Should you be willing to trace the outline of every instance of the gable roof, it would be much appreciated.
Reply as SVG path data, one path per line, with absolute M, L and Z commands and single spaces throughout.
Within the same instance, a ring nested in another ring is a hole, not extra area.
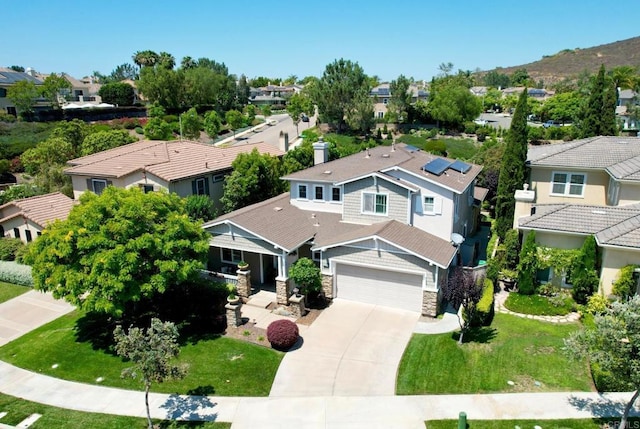
M 433 262 L 442 267 L 447 267 L 455 253 L 455 249 L 450 243 L 414 227 L 408 226 L 396 221 L 388 221 L 371 225 L 354 224 L 341 221 L 341 214 L 333 213 L 307 211 L 290 204 L 290 194 L 286 193 L 265 201 L 231 212 L 203 225 L 204 230 L 226 223 L 234 225 L 288 252 L 293 251 L 306 242 L 313 241 L 315 249 L 338 246 L 346 242 L 359 241 L 376 236 L 423 259 Z
M 464 173 L 448 169 L 442 175 L 437 175 L 427 172 L 423 168 L 427 163 L 435 159 L 443 159 L 453 164 L 455 160 L 434 155 L 408 146 L 403 143 L 399 143 L 394 146 L 379 146 L 352 155 L 328 162 L 316 165 L 307 169 L 296 172 L 283 177 L 284 180 L 304 180 L 316 182 L 335 183 L 347 182 L 360 177 L 365 177 L 377 172 L 387 174 L 394 170 L 399 169 L 460 193 L 464 191 L 473 181 L 481 170 L 482 166 L 470 164 L 470 170 Z
M 0 67 L 0 84 L 10 85 L 20 81 L 25 81 L 32 82 L 37 85 L 43 84 L 43 82 L 37 78 L 32 76 L 27 73 L 23 72 L 18 72 L 11 69 L 10 68 Z
M 616 246 L 640 249 L 640 204 L 625 206 L 609 207 L 566 204 L 545 204 L 535 206 L 536 214 L 518 220 L 519 227 L 525 229 L 576 234 L 581 235 L 594 235 L 601 246 Z M 577 223 L 576 219 L 581 219 Z
M 119 178 L 143 170 L 169 182 L 205 174 L 229 169 L 238 154 L 251 152 L 255 147 L 261 154 L 268 153 L 275 156 L 284 155 L 282 151 L 271 145 L 263 143 L 233 146 L 226 148 L 190 141 L 157 141 L 144 140 L 68 161 L 69 168 L 65 169 L 65 173 L 71 175 L 110 177 Z
M 620 180 L 640 180 L 640 138 L 634 137 L 596 137 L 578 140 L 568 143 L 538 146 L 529 148 L 527 162 L 531 166 L 600 169 L 604 170 L 613 177 Z
M 22 216 L 43 228 L 55 220 L 62 220 L 66 219 L 74 204 L 74 200 L 59 192 L 49 194 L 36 196 L 28 198 L 12 201 L 0 206 L 0 214 L 3 214 L 4 209 L 14 206 L 20 210 L 0 219 L 0 223 L 18 216 Z

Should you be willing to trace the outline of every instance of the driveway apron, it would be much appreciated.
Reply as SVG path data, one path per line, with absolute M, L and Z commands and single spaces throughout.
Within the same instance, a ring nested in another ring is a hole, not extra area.
M 419 317 L 418 313 L 340 299 L 335 299 L 330 307 L 326 309 L 303 334 L 302 341 L 298 348 L 288 352 L 281 362 L 270 393 L 270 397 L 339 396 L 370 396 L 391 395 L 395 393 L 396 376 L 399 363 Z

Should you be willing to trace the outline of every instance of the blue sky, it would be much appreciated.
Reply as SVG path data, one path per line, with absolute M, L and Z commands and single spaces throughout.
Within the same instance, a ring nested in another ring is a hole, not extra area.
M 482 70 L 528 63 L 564 49 L 585 48 L 638 36 L 640 15 L 637 0 L 536 0 L 532 1 L 510 0 L 461 1 L 403 0 L 388 1 L 332 0 L 316 1 L 186 0 L 171 2 L 163 0 L 114 0 L 94 2 L 70 0 L 9 1 L 3 6 L 2 43 L 0 50 L 0 66 L 21 65 L 44 73 L 65 72 L 79 78 L 95 71 L 108 75 L 117 65 L 130 62 L 134 52 L 147 49 L 172 53 L 179 64 L 181 57 L 206 57 L 226 64 L 232 74 L 255 77 L 321 76 L 327 64 L 341 58 L 357 62 L 368 75 L 377 75 L 382 81 L 395 79 L 401 74 L 418 79 L 428 79 L 437 74 L 439 63 L 453 62 L 455 69 Z

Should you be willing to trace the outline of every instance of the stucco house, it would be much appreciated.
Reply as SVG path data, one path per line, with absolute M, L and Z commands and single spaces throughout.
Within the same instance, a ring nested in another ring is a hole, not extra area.
M 383 119 L 388 110 L 388 105 L 391 99 L 392 93 L 391 95 L 390 83 L 383 83 L 373 88 L 370 92 L 370 96 L 373 100 L 374 106 L 374 117 L 378 119 Z M 414 103 L 420 100 L 427 100 L 430 94 L 422 87 L 415 84 L 411 84 L 408 91 L 411 93 L 411 102 Z
M 250 153 L 253 149 L 276 156 L 282 156 L 283 152 L 271 145 L 264 143 L 231 146 L 226 148 L 190 141 L 156 141 L 144 140 L 69 161 L 69 167 L 65 169 L 65 174 L 71 176 L 75 199 L 88 190 L 100 194 L 105 187 L 111 185 L 122 188 L 139 187 L 146 192 L 157 191 L 161 189 L 186 197 L 190 195 L 208 195 L 217 205 L 223 193 L 224 177 L 232 171 L 231 165 L 239 153 Z
M 530 182 L 525 189 L 516 192 L 516 207 L 513 226 L 524 232 L 535 230 L 537 243 L 548 248 L 575 249 L 581 247 L 587 235 L 594 235 L 602 252 L 601 291 L 609 295 L 620 268 L 628 264 L 640 264 L 640 137 L 594 137 L 567 143 L 529 147 L 527 164 L 530 169 Z M 548 276 L 562 276 L 562 273 L 548 273 Z
M 13 201 L 0 206 L 0 236 L 7 237 L 18 238 L 27 243 L 34 240 L 48 224 L 56 220 L 62 220 L 66 219 L 74 204 L 74 200 L 61 193 L 57 192 Z
M 4 110 L 6 113 L 17 116 L 17 112 L 16 107 L 8 97 L 8 90 L 16 83 L 22 81 L 32 82 L 35 86 L 41 86 L 44 82 L 31 74 L 33 73 L 22 72 L 18 72 L 11 69 L 10 68 L 0 67 L 0 109 Z M 37 104 L 35 100 L 33 104 Z
M 315 166 L 283 177 L 290 183 L 290 192 L 227 214 L 207 223 L 203 226 L 211 235 L 208 269 L 215 273 L 233 279 L 239 260 L 250 264 L 250 280 L 253 285 L 275 285 L 278 303 L 286 304 L 293 285 L 288 276 L 289 267 L 301 256 L 315 260 L 321 270 L 324 294 L 329 298 L 337 297 L 410 310 L 434 316 L 440 301 L 440 290 L 447 277 L 449 267 L 459 263 L 462 238 L 475 233 L 479 191 L 473 186 L 482 167 L 429 154 L 407 145 L 381 146 L 327 163 L 329 145 L 321 141 L 314 144 Z

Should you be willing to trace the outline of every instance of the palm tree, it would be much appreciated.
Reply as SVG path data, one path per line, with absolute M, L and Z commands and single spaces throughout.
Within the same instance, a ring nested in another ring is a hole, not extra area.
M 157 64 L 158 64 L 168 69 L 173 69 L 175 66 L 175 58 L 170 54 L 166 52 L 160 52 L 158 58 Z
M 157 63 L 159 59 L 159 55 L 153 51 L 149 50 L 139 51 L 135 52 L 132 58 L 135 64 L 140 68 L 148 66 L 152 67 Z
M 181 63 L 181 68 L 184 69 L 190 69 L 195 67 L 196 66 L 196 62 L 193 58 L 189 56 L 186 56 L 182 58 Z
M 631 89 L 635 88 L 638 83 L 639 77 L 636 68 L 629 66 L 620 66 L 616 67 L 610 71 L 610 75 L 614 83 L 616 88 L 625 89 Z

